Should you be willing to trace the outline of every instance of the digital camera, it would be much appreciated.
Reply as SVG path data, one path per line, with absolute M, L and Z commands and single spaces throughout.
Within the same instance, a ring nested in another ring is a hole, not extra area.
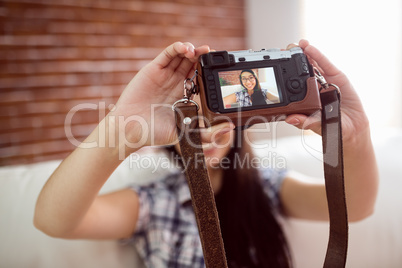
M 297 47 L 288 50 L 271 49 L 256 51 L 249 50 L 243 51 L 218 51 L 205 54 L 200 57 L 197 68 L 198 72 L 197 83 L 200 95 L 204 118 L 206 124 L 211 125 L 223 122 L 231 121 L 237 126 L 248 126 L 258 123 L 264 123 L 274 121 L 284 120 L 287 115 L 298 113 L 309 115 L 321 109 L 319 93 L 313 68 L 301 48 Z

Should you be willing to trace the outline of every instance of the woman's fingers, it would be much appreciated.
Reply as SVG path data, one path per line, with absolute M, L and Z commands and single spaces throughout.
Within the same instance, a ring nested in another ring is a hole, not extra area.
M 194 65 L 198 60 L 198 57 L 203 54 L 210 52 L 209 46 L 205 45 L 197 48 L 194 47 L 192 43 L 186 42 L 184 43 L 180 42 L 176 42 L 168 47 L 154 59 L 154 63 L 161 69 L 168 68 L 172 71 L 176 72 L 180 75 L 185 76 L 193 69 Z
M 293 43 L 289 44 L 286 48 L 286 50 L 290 50 L 292 48 L 300 46 L 299 45 L 295 43 Z
M 309 116 L 298 114 L 289 115 L 285 120 L 287 123 L 295 126 L 300 129 L 305 130 L 311 130 L 320 135 L 321 135 L 321 117 L 320 113 L 316 113 Z
M 195 49 L 194 47 L 191 43 L 187 42 L 182 44 L 184 45 L 182 46 L 187 47 L 187 48 L 186 52 L 177 54 L 176 56 L 172 58 L 168 65 L 164 67 L 168 67 L 172 70 L 176 71 L 181 74 L 183 75 L 187 75 L 188 70 L 192 67 L 193 63 L 193 59 L 195 56 Z
M 210 52 L 211 51 L 209 46 L 207 45 L 202 45 L 204 46 L 197 47 L 195 50 L 195 59 L 197 60 L 199 56 Z
M 178 60 L 174 63 L 173 62 L 168 66 L 171 68 L 176 72 L 181 75 L 185 76 L 186 78 L 189 76 L 193 76 L 191 72 L 195 70 L 195 64 L 198 60 L 198 57 L 201 55 L 209 52 L 209 46 L 202 46 L 197 48 L 196 48 L 190 53 L 184 54 L 185 58 L 181 57 L 178 57 L 174 60 Z M 189 46 L 190 48 L 192 47 L 192 43 L 184 43 L 184 44 Z
M 309 44 L 310 43 L 306 40 L 301 40 L 299 44 L 300 46 L 304 51 L 306 55 L 313 59 L 326 75 L 332 76 L 336 75 L 340 73 L 340 71 L 324 54 L 315 47 Z
M 193 58 L 195 54 L 195 50 L 193 45 L 190 43 L 175 42 L 175 43 L 169 46 L 161 53 L 154 59 L 154 62 L 160 66 L 161 68 L 165 68 L 166 67 L 175 59 L 180 56 L 189 58 Z
M 164 68 L 171 64 L 172 61 L 176 59 L 180 59 L 185 58 L 189 59 L 191 62 L 195 63 L 200 55 L 210 52 L 210 47 L 206 45 L 195 48 L 193 44 L 189 42 L 181 43 L 183 42 L 176 42 L 169 46 L 161 53 L 154 59 L 154 62 Z
M 201 139 L 203 143 L 213 143 L 223 135 L 231 131 L 235 128 L 234 124 L 230 122 L 225 122 L 227 123 L 223 123 L 216 125 L 215 125 L 209 128 L 202 128 L 200 129 L 201 133 Z

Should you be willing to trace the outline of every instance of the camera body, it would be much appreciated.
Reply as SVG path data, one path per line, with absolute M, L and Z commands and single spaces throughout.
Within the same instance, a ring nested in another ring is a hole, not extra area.
M 206 125 L 213 125 L 223 122 L 231 121 L 237 126 L 250 126 L 257 123 L 263 123 L 284 120 L 287 115 L 299 113 L 309 115 L 321 109 L 320 97 L 313 68 L 301 48 L 296 47 L 286 51 L 275 49 L 256 51 L 251 50 L 230 52 L 226 51 L 211 52 L 201 56 L 197 66 L 198 74 L 197 79 L 204 119 Z

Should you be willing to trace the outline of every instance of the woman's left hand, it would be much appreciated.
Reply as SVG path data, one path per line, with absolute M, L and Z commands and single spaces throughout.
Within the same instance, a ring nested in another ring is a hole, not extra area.
M 338 86 L 341 92 L 341 108 L 342 124 L 343 146 L 343 155 L 345 187 L 349 221 L 358 221 L 372 214 L 374 207 L 378 189 L 378 171 L 373 147 L 371 141 L 369 123 L 361 102 L 358 96 L 346 75 L 334 66 L 318 49 L 311 45 L 305 40 L 301 40 L 299 45 L 308 57 L 311 64 L 317 67 L 328 83 L 334 84 Z M 324 185 L 313 184 L 306 182 L 305 178 L 298 179 L 296 175 L 284 181 L 281 192 L 284 210 L 288 215 L 301 218 L 317 220 L 328 219 L 328 211 Z M 321 135 L 321 120 L 314 115 L 310 116 L 298 114 L 288 115 L 285 121 L 301 129 L 310 129 Z M 295 46 L 297 45 L 290 45 L 288 49 Z
M 342 121 L 343 137 L 344 143 L 346 143 L 354 141 L 354 137 L 358 137 L 363 132 L 368 131 L 369 127 L 368 119 L 364 111 L 363 107 L 359 98 L 353 87 L 345 74 L 332 64 L 326 56 L 321 53 L 318 49 L 311 45 L 305 40 L 301 40 L 299 46 L 302 48 L 309 59 L 310 63 L 317 67 L 328 83 L 336 84 L 340 88 L 341 94 L 341 103 Z M 309 129 L 321 135 L 321 121 L 317 117 L 298 114 L 294 114 L 287 117 L 285 121 L 301 129 Z M 288 46 L 288 49 L 297 45 L 292 44 Z

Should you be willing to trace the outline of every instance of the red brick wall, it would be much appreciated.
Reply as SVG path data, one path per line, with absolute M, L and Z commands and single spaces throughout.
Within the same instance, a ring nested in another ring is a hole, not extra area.
M 235 71 L 221 72 L 219 73 L 219 77 L 225 81 L 228 85 L 236 85 L 240 84 L 239 77 L 241 70 L 237 71 Z
M 84 102 L 94 104 L 101 109 L 86 109 L 76 114 L 73 119 L 72 133 L 76 139 L 81 140 L 88 135 L 105 113 L 109 104 L 114 104 L 124 87 L 142 66 L 155 56 L 166 46 L 176 41 L 189 41 L 197 45 L 209 44 L 212 48 L 231 50 L 244 49 L 245 39 L 244 0 L 202 0 L 194 1 L 186 0 L 166 1 L 66 0 L 62 1 L 46 0 L 2 0 L 0 4 L 0 69 L 0 165 L 21 164 L 63 158 L 75 148 L 67 139 L 64 125 L 67 113 L 76 105 Z
M 223 79 L 227 84 L 232 85 L 241 85 L 239 77 L 242 70 L 237 70 L 239 71 L 231 71 L 223 72 L 219 72 L 219 77 Z M 258 79 L 258 69 L 252 69 L 252 70 L 256 75 Z

